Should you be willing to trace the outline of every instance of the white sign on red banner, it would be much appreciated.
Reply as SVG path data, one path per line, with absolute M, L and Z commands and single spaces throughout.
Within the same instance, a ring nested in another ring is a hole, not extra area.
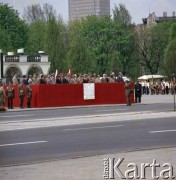
M 95 84 L 93 83 L 84 83 L 83 86 L 84 100 L 88 100 L 95 99 Z

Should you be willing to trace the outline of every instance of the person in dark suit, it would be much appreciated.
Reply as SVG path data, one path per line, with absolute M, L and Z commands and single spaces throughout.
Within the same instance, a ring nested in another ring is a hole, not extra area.
M 134 86 L 135 92 L 135 103 L 141 103 L 142 87 L 143 86 L 139 83 L 138 79 L 136 83 L 135 84 L 135 88 Z

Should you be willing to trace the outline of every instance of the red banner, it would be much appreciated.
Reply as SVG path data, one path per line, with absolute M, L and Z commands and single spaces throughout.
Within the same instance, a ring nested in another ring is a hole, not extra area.
M 95 86 L 95 99 L 89 100 L 84 100 L 83 88 L 83 84 L 65 84 L 41 85 L 32 85 L 32 93 L 33 91 L 32 100 L 32 107 L 50 107 L 71 106 L 92 105 L 96 105 L 117 104 L 126 104 L 126 99 L 125 94 L 124 83 L 96 83 Z M 19 107 L 19 99 L 17 91 L 17 86 L 14 86 L 15 91 L 14 106 L 15 107 Z M 25 97 L 24 103 L 24 107 L 26 107 L 27 103 L 26 102 L 27 98 Z M 132 104 L 134 101 L 134 95 L 132 95 L 131 98 Z M 7 107 L 7 102 L 6 105 Z

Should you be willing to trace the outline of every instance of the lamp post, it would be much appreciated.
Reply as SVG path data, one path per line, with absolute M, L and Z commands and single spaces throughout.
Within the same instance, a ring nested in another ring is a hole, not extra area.
M 3 78 L 3 56 L 2 49 L 0 49 L 0 56 L 1 68 L 0 66 L 1 70 L 1 78 Z
M 176 79 L 176 74 L 174 73 L 172 74 L 173 82 L 173 86 L 174 90 L 173 88 L 174 92 L 174 111 L 176 111 L 176 105 L 175 98 L 176 100 L 175 95 L 176 91 L 175 93 L 176 89 L 176 81 L 175 83 Z

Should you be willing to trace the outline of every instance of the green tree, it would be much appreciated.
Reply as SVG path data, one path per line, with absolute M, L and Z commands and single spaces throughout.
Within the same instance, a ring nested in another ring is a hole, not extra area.
M 113 10 L 113 17 L 114 21 L 119 23 L 123 25 L 125 27 L 129 27 L 127 26 L 131 25 L 131 19 L 132 19 L 130 14 L 129 11 L 128 11 L 123 3 L 121 3 L 120 2 L 119 7 L 115 5 L 115 6 Z
M 82 26 L 82 22 L 80 21 L 74 21 L 69 24 L 69 28 L 68 41 L 69 42 L 68 49 L 67 57 L 69 65 L 69 67 L 71 67 L 74 73 L 78 74 L 81 73 L 85 73 L 92 72 L 94 69 L 94 65 L 91 53 L 89 46 L 86 45 L 86 42 L 84 38 L 81 33 Z
M 164 67 L 163 65 L 166 74 L 169 76 L 173 73 L 176 73 L 176 23 L 173 23 L 171 29 L 170 28 L 169 39 L 169 43 L 166 49 L 164 59 Z
M 166 48 L 168 43 L 169 35 L 169 29 L 171 25 L 171 23 L 169 22 L 164 22 L 159 24 L 149 29 L 144 28 L 139 37 L 139 50 L 141 61 L 141 65 L 147 69 L 145 70 L 148 70 L 150 74 L 157 74 L 164 58 L 164 51 Z
M 0 36 L 3 36 L 3 33 L 7 38 L 7 42 L 4 43 L 6 44 L 1 44 L 2 47 L 1 48 L 6 50 L 9 51 L 15 51 L 19 48 L 25 47 L 27 40 L 27 33 L 28 31 L 27 26 L 19 17 L 19 13 L 11 7 L 8 6 L 8 4 L 4 4 L 0 3 L 0 25 L 1 29 L 0 33 L 2 33 Z M 8 45 L 7 43 L 8 41 Z
M 42 50 L 46 49 L 44 48 L 46 32 L 46 26 L 47 28 L 46 22 L 41 21 L 37 20 L 39 21 L 36 21 L 28 25 L 29 26 L 28 39 L 26 47 L 25 47 L 27 54 L 31 54 L 32 55 L 36 53 L 41 50 Z
M 176 39 L 171 42 L 169 44 L 166 50 L 165 55 L 165 59 L 164 63 L 165 71 L 168 76 L 172 75 L 171 74 L 176 72 Z
M 0 28 L 0 49 L 3 49 L 3 52 L 6 52 L 12 49 L 11 41 L 10 37 L 7 32 L 3 29 Z
M 101 74 L 106 73 L 110 73 L 110 72 L 112 69 L 112 54 L 114 54 L 114 41 L 113 26 L 112 21 L 109 16 L 98 17 L 94 16 L 90 16 L 83 20 L 82 21 L 83 26 L 82 31 L 82 36 L 87 44 L 88 47 L 90 47 L 91 51 L 96 67 L 95 72 Z
M 119 56 L 117 60 L 118 60 L 119 68 L 120 71 L 129 76 L 129 75 L 133 77 L 134 77 L 137 71 L 133 68 L 138 66 L 135 65 L 138 64 L 138 59 L 139 59 L 135 52 L 136 52 L 137 47 L 136 43 L 135 26 L 131 24 L 131 16 L 129 12 L 126 8 L 124 4 L 119 4 L 119 7 L 115 6 L 114 10 L 113 11 L 113 24 L 115 41 L 114 41 L 116 45 L 115 48 L 118 53 Z
M 62 21 L 56 21 L 58 20 L 54 17 L 53 17 L 49 19 L 47 23 L 46 35 L 45 42 L 45 49 L 47 53 L 49 56 L 49 60 L 52 64 L 52 68 L 57 69 L 61 72 L 67 70 L 67 66 L 68 67 L 66 60 L 65 62 L 66 56 L 66 28 Z

